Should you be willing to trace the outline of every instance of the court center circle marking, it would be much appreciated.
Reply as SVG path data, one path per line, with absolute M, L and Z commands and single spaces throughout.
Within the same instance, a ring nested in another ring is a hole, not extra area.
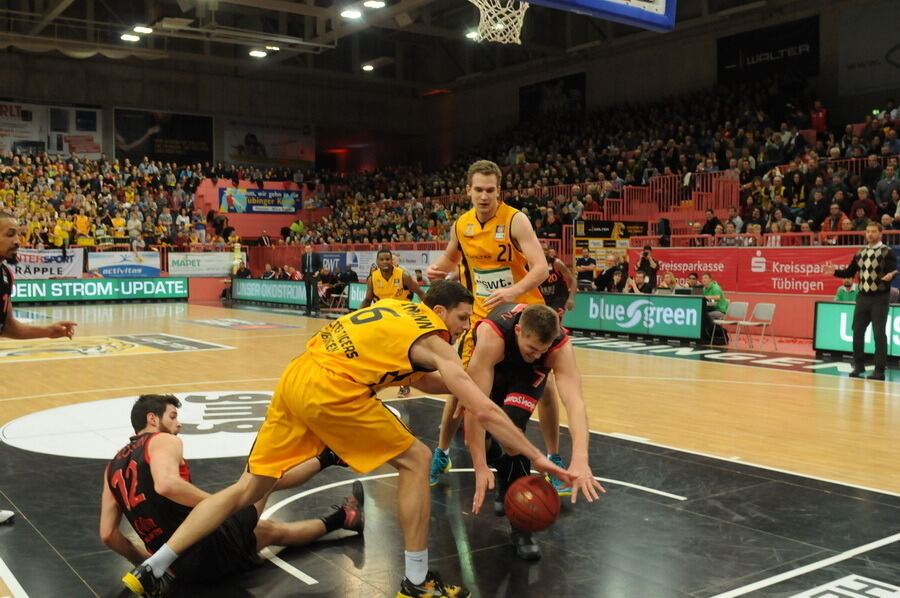
M 363 482 L 399 476 L 397 472 L 390 473 L 356 477 L 311 488 L 285 498 L 266 508 L 261 515 L 259 519 L 267 519 L 289 504 L 313 494 L 352 483 L 356 481 Z M 318 584 L 317 580 L 281 559 L 269 546 L 259 552 L 265 558 L 290 575 L 309 585 Z M 673 494 L 647 487 L 616 480 L 594 476 L 596 480 L 631 488 L 681 501 L 687 501 L 686 497 Z M 448 473 L 475 473 L 473 468 L 454 468 Z M 533 469 L 532 473 L 536 473 Z

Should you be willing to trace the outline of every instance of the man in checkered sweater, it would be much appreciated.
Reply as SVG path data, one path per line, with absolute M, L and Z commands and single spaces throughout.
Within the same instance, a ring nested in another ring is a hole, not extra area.
M 869 379 L 884 380 L 887 354 L 887 337 L 885 329 L 889 304 L 891 281 L 897 271 L 897 260 L 891 248 L 882 243 L 882 227 L 880 223 L 870 222 L 866 229 L 867 246 L 860 249 L 846 268 L 838 269 L 831 265 L 826 266 L 826 271 L 836 276 L 844 278 L 858 274 L 859 282 L 853 321 L 853 355 L 854 367 L 849 377 L 860 377 L 865 369 L 864 338 L 867 327 L 871 322 L 875 345 L 875 368 Z

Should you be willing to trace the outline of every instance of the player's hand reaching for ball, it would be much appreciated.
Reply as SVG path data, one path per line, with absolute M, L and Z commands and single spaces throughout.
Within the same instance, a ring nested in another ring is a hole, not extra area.
M 478 514 L 482 506 L 487 489 L 494 489 L 494 474 L 488 467 L 476 467 L 475 470 L 476 483 L 475 492 L 473 500 L 472 510 L 473 514 Z
M 59 338 L 64 337 L 73 338 L 77 324 L 75 322 L 65 321 L 57 322 L 47 327 L 47 332 L 46 336 L 49 338 Z
M 601 494 L 607 492 L 600 483 L 594 478 L 586 459 L 573 460 L 568 469 L 571 479 L 569 483 L 572 489 L 571 502 L 574 504 L 580 491 L 589 502 L 599 498 L 598 490 Z

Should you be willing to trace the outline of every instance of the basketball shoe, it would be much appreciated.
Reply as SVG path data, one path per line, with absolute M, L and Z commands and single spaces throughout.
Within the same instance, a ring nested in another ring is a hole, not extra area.
M 429 482 L 429 486 L 435 486 L 438 482 L 440 475 L 451 470 L 452 466 L 452 462 L 447 454 L 445 454 L 440 448 L 435 448 L 434 450 L 430 473 Z
M 365 523 L 364 500 L 364 492 L 362 484 L 358 481 L 354 481 L 352 485 L 352 494 L 344 499 L 344 504 L 340 507 L 343 511 L 345 517 L 342 529 L 363 533 Z
M 141 564 L 136 567 L 122 578 L 123 584 L 133 593 L 141 596 L 145 598 L 160 598 L 171 583 L 173 579 L 172 575 L 167 572 L 160 578 L 155 577 L 152 569 L 149 565 Z
M 471 594 L 465 587 L 456 585 L 448 585 L 443 583 L 436 572 L 428 571 L 425 581 L 419 585 L 412 584 L 408 579 L 404 578 L 401 583 L 400 589 L 395 598 L 470 598 Z
M 570 496 L 572 493 L 572 488 L 554 476 L 547 474 L 546 479 L 553 486 L 559 496 Z M 554 454 L 548 456 L 549 460 L 555 465 L 563 469 L 567 468 L 559 454 L 554 453 Z

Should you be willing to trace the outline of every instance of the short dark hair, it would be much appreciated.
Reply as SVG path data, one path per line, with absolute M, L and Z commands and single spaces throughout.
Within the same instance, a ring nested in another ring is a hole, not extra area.
M 557 314 L 553 309 L 546 305 L 540 304 L 532 304 L 525 308 L 522 313 L 519 320 L 519 324 L 524 333 L 537 338 L 540 343 L 548 343 L 554 340 L 559 334 L 559 318 Z
M 382 248 L 380 249 L 379 249 L 376 255 L 376 257 L 386 253 L 390 255 L 393 255 L 391 250 L 387 248 Z
M 699 278 L 697 277 L 699 277 L 697 273 L 695 272 L 690 272 L 688 275 L 688 277 L 692 277 L 691 276 Z
M 643 247 L 643 251 L 652 251 L 652 246 L 648 245 L 646 245 Z
M 488 160 L 480 160 L 471 164 L 468 169 L 466 179 L 467 185 L 471 185 L 475 174 L 490 175 L 496 176 L 498 188 L 502 180 L 502 171 L 496 163 Z
M 440 305 L 449 310 L 462 303 L 474 304 L 474 295 L 465 287 L 456 281 L 438 280 L 431 284 L 423 302 L 430 308 Z
M 176 408 L 180 408 L 181 404 L 178 398 L 170 394 L 147 394 L 139 396 L 134 404 L 131 413 L 131 424 L 136 434 L 147 425 L 146 419 L 148 414 L 152 413 L 161 419 L 166 411 L 166 406 L 171 404 Z
M 883 226 L 880 222 L 876 221 L 869 221 L 868 225 L 867 223 L 867 228 L 870 227 L 875 227 L 880 231 L 878 232 L 883 232 Z

